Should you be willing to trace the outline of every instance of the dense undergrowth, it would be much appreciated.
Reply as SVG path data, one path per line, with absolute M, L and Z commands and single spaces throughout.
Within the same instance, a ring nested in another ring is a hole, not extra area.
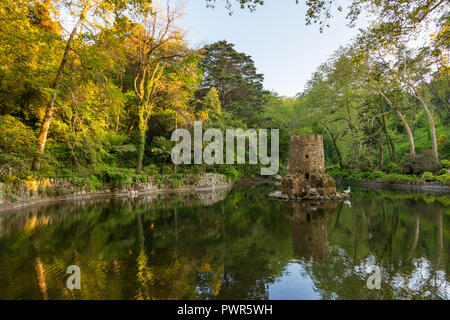
M 331 176 L 349 181 L 371 181 L 392 184 L 418 184 L 426 182 L 438 182 L 445 185 L 450 185 L 450 174 L 448 171 L 450 168 L 450 161 L 446 160 L 441 160 L 439 174 L 435 175 L 433 172 L 425 171 L 420 174 L 405 174 L 397 172 L 384 172 L 379 170 L 369 171 L 361 171 L 353 169 L 342 168 L 338 165 L 332 165 L 326 168 L 326 172 Z

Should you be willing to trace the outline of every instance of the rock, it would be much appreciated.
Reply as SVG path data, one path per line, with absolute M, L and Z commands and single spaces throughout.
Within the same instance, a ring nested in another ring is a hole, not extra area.
M 276 175 L 272 178 L 277 181 L 282 181 L 283 179 L 281 175 Z

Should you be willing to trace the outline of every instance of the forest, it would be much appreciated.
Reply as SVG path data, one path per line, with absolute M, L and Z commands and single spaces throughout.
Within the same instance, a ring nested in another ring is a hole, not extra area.
M 360 30 L 358 36 L 345 46 L 338 49 L 321 65 L 295 97 L 284 97 L 263 88 L 264 75 L 259 73 L 251 56 L 238 50 L 227 39 L 196 48 L 188 41 L 181 20 L 183 9 L 175 4 L 159 5 L 148 0 L 1 0 L 0 5 L 0 181 L 4 183 L 44 178 L 81 178 L 94 189 L 104 181 L 133 179 L 140 180 L 152 176 L 170 176 L 176 178 L 181 175 L 206 172 L 222 173 L 234 179 L 257 175 L 260 171 L 256 165 L 212 165 L 174 166 L 169 156 L 174 143 L 169 138 L 176 127 L 192 129 L 194 121 L 203 121 L 203 128 L 260 128 L 280 130 L 280 163 L 282 174 L 289 154 L 289 136 L 315 133 L 324 135 L 327 172 L 333 176 L 354 180 L 362 179 L 409 183 L 438 181 L 450 185 L 450 66 L 450 10 L 447 2 L 436 0 L 393 1 L 350 0 L 348 8 L 341 8 L 336 1 L 306 0 L 306 24 L 318 24 L 323 33 L 332 21 L 332 10 L 346 11 L 349 24 L 353 24 L 368 6 L 375 5 L 380 9 L 369 28 Z M 262 0 L 217 1 L 205 0 L 205 6 L 216 6 L 215 10 L 258 10 Z

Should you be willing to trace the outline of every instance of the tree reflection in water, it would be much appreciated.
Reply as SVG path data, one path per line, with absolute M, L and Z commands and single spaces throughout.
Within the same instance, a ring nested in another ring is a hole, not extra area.
M 273 297 L 274 285 L 281 286 L 290 281 L 291 285 L 286 287 L 285 297 L 293 298 L 300 297 L 299 293 L 314 290 L 322 299 L 371 299 L 450 298 L 449 273 L 450 217 L 448 196 L 433 196 L 383 191 L 352 191 L 352 208 L 336 203 L 314 205 L 297 202 L 283 202 L 267 200 L 266 195 L 274 188 L 270 186 L 246 187 L 212 193 L 161 195 L 134 199 L 112 198 L 70 202 L 25 209 L 0 217 L 0 299 L 266 299 Z M 69 291 L 65 286 L 67 267 L 73 264 L 80 265 L 82 277 L 82 290 Z M 366 285 L 370 265 L 378 265 L 382 271 L 381 290 L 369 290 Z M 306 279 L 310 282 L 299 282 L 298 287 L 293 287 L 291 279 Z M 288 276 L 287 270 L 301 270 Z

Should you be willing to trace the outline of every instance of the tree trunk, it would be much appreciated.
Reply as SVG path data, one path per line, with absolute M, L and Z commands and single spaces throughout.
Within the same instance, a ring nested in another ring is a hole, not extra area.
M 396 163 L 395 148 L 395 147 L 387 129 L 386 124 L 386 122 L 384 112 L 383 105 L 380 101 L 381 117 L 381 121 L 383 129 L 384 132 L 386 136 L 386 139 L 389 155 L 392 162 Z M 381 100 L 381 95 L 380 98 Z
M 383 143 L 381 137 L 379 140 L 379 153 L 380 151 L 379 160 L 379 166 L 380 170 L 381 170 L 384 164 L 383 153 Z
M 326 125 L 323 123 L 324 128 L 326 129 L 329 134 L 331 138 L 337 154 L 339 160 L 339 164 L 341 168 L 343 167 L 343 163 L 341 154 L 338 148 L 336 140 L 334 136 Z
M 434 120 L 430 111 L 427 105 L 422 97 L 414 91 L 414 96 L 420 101 L 426 113 L 430 127 L 430 131 L 432 140 L 432 145 L 433 155 L 437 164 L 439 161 L 439 155 L 437 146 L 437 142 L 435 125 Z
M 32 166 L 32 170 L 38 171 L 40 167 L 40 157 L 44 151 L 50 125 L 55 105 L 57 94 L 56 89 L 57 91 L 60 87 L 65 68 L 68 61 L 69 52 L 79 28 L 83 22 L 88 8 L 89 2 L 86 2 L 82 12 L 78 21 L 74 27 L 67 42 L 61 62 L 54 82 L 51 89 L 55 90 L 52 94 L 51 99 L 48 105 L 46 110 L 44 120 L 40 132 L 38 139 L 38 153 L 34 158 Z
M 409 147 L 410 153 L 411 155 L 415 155 L 415 146 L 414 137 L 411 129 L 408 123 L 401 112 L 397 110 L 395 110 L 403 125 L 404 126 L 408 136 L 409 142 Z
M 139 117 L 139 140 L 138 151 L 137 168 L 136 170 L 137 174 L 141 174 L 142 170 L 146 139 L 147 129 L 148 122 L 153 108 L 153 104 L 150 104 L 150 108 L 148 105 L 148 101 L 147 101 L 144 106 L 140 106 Z
M 145 134 L 146 134 L 145 130 L 139 130 L 139 141 L 138 152 L 137 167 L 136 172 L 137 174 L 141 174 L 143 165 L 143 160 L 145 149 L 145 143 L 146 139 Z
M 407 133 L 409 141 L 409 145 L 410 153 L 411 155 L 415 155 L 415 148 L 414 137 L 411 129 L 408 123 L 403 115 L 393 104 L 390 100 L 383 92 L 379 91 L 380 94 L 386 101 L 396 113 L 400 119 Z

